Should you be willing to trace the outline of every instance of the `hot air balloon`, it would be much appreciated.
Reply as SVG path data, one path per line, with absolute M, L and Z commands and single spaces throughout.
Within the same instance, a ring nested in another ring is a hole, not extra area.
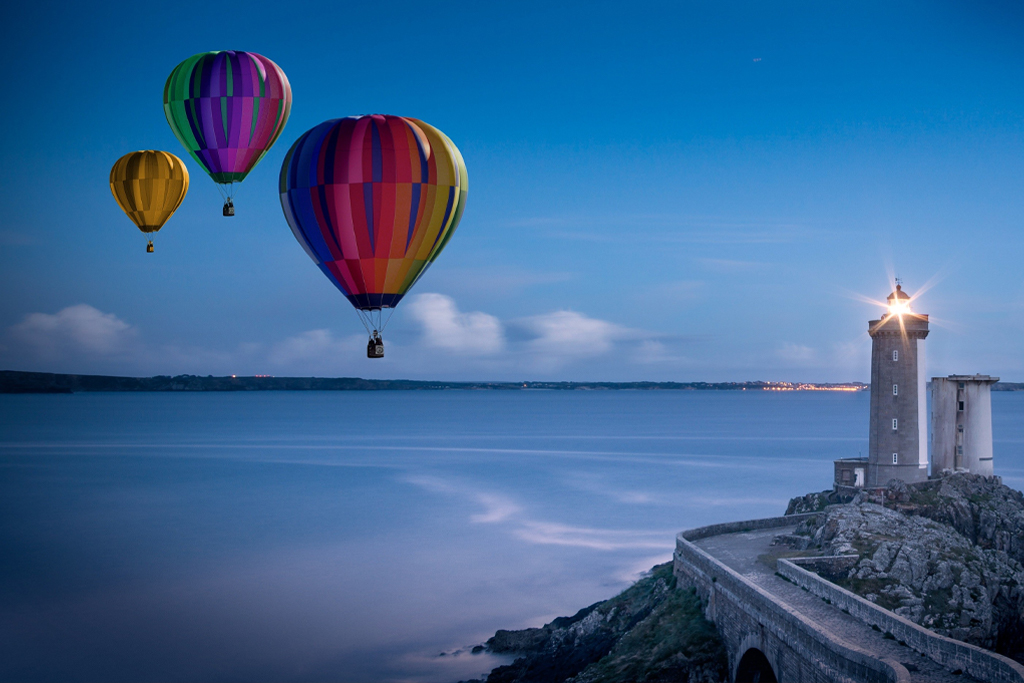
M 174 155 L 163 151 L 146 150 L 128 153 L 116 161 L 110 172 L 110 186 L 112 194 L 120 207 L 144 234 L 151 235 L 159 230 L 178 208 L 186 195 L 189 184 L 189 174 L 182 161 Z M 147 253 L 154 253 L 153 243 L 151 238 L 147 246 Z
M 329 120 L 304 133 L 287 152 L 280 174 L 280 190 L 283 212 L 298 242 L 326 276 L 351 301 L 370 336 L 367 355 L 373 359 L 384 356 L 381 335 L 393 310 L 450 240 L 464 211 L 468 187 L 467 171 L 461 153 L 443 132 L 417 119 L 386 115 L 374 115 Z
M 272 60 L 255 53 L 236 51 L 220 51 L 197 54 L 185 60 L 172 71 L 166 82 L 163 96 L 165 116 L 174 134 L 197 163 L 211 176 L 225 200 L 223 216 L 233 216 L 235 184 L 241 182 L 263 157 L 281 134 L 289 116 L 291 105 L 291 89 L 286 75 Z

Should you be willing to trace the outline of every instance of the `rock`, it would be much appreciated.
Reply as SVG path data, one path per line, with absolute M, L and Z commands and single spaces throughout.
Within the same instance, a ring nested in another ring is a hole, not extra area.
M 911 488 L 910 505 L 905 511 L 951 526 L 980 547 L 1004 551 L 1018 562 L 1024 563 L 1024 494 L 1001 484 L 1001 478 L 960 473 L 921 483 Z
M 913 486 L 894 480 L 884 490 L 860 492 L 850 504 L 831 507 L 812 521 L 807 531 L 818 549 L 827 554 L 857 553 L 861 558 L 848 571 L 828 578 L 872 601 L 941 634 L 1017 657 L 1024 655 L 1024 570 L 1018 556 L 1024 553 L 1024 496 L 1002 485 L 998 479 L 959 474 Z
M 635 680 L 708 682 L 725 680 L 728 668 L 724 646 L 713 625 L 704 618 L 700 601 L 693 591 L 676 590 L 670 562 L 653 568 L 650 574 L 616 597 L 581 610 L 572 617 L 561 617 L 542 627 L 514 631 L 500 630 L 485 644 L 490 652 L 522 655 L 511 664 L 495 668 L 486 679 L 486 683 L 564 683 L 623 682 Z
M 791 499 L 784 515 L 788 515 L 820 511 L 831 505 L 847 503 L 852 500 L 853 496 L 843 494 L 831 490 L 807 494 Z
M 544 647 L 550 638 L 550 629 L 531 628 L 516 631 L 498 630 L 493 637 L 487 641 L 486 646 L 492 652 L 502 654 L 517 654 L 535 651 Z

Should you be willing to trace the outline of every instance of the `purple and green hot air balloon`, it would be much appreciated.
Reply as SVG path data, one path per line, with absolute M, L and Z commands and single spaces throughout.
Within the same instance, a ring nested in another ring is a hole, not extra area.
M 174 134 L 196 162 L 211 176 L 225 199 L 223 215 L 234 216 L 233 197 L 236 183 L 240 183 L 263 157 L 281 134 L 289 116 L 292 98 L 289 82 L 283 71 L 271 60 L 256 53 L 237 51 L 218 51 L 197 54 L 183 61 L 172 71 L 165 84 L 163 100 L 166 118 Z

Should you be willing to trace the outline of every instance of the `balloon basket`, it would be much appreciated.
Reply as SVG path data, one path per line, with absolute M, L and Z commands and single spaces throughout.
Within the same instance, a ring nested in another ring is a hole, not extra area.
M 235 210 L 232 201 L 228 199 L 225 203 L 223 207 L 223 216 L 228 217 L 235 215 Z
M 154 246 L 152 241 L 149 241 L 146 248 L 146 252 L 149 253 L 154 253 Z
M 371 337 L 368 343 L 367 350 L 367 358 L 384 358 L 384 347 L 382 338 L 378 337 Z

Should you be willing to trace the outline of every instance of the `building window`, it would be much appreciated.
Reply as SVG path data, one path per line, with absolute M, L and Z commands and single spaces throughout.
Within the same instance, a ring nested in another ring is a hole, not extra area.
M 898 361 L 898 350 L 893 350 L 892 355 L 892 360 L 894 361 Z
M 958 401 L 958 405 L 957 410 L 962 412 L 964 409 L 964 401 Z
M 897 453 L 893 453 L 892 455 L 893 465 L 898 464 L 898 455 Z
M 892 427 L 895 432 L 897 429 L 897 418 L 893 418 L 892 423 Z
M 894 396 L 898 395 L 898 386 L 899 385 L 895 384 L 893 386 L 892 392 Z

